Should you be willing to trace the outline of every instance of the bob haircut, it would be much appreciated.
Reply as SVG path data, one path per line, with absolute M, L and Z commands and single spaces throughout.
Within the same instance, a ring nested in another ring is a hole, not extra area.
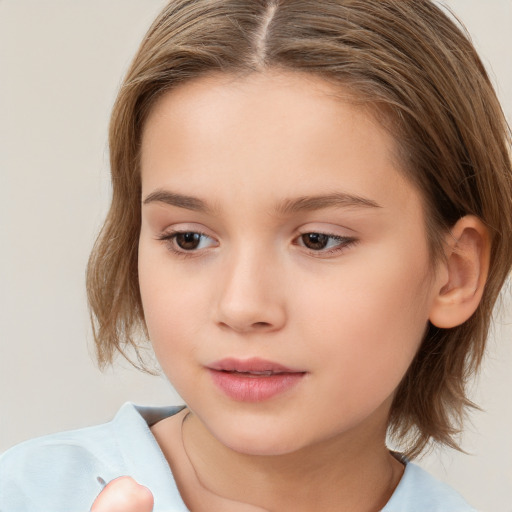
M 390 413 L 388 433 L 411 459 L 433 442 L 460 449 L 456 440 L 468 407 L 477 407 L 467 398 L 466 385 L 481 363 L 493 308 L 512 265 L 512 174 L 510 154 L 511 133 L 486 72 L 466 33 L 430 0 L 172 0 L 150 27 L 121 86 L 112 114 L 109 139 L 113 195 L 110 210 L 90 258 L 87 276 L 88 294 L 99 365 L 110 364 L 116 351 L 128 358 L 127 351 L 135 349 L 139 367 L 149 371 L 140 354 L 147 337 L 138 283 L 137 259 L 141 209 L 139 154 L 143 126 L 156 100 L 164 93 L 185 82 L 216 72 L 242 76 L 271 69 L 311 73 L 335 84 L 371 112 L 396 139 L 401 170 L 420 191 L 424 202 L 427 235 L 433 263 L 442 256 L 442 237 L 465 214 L 477 215 L 489 228 L 491 243 L 490 273 L 479 308 L 466 323 L 448 330 L 429 325 L 419 350 L 397 390 Z

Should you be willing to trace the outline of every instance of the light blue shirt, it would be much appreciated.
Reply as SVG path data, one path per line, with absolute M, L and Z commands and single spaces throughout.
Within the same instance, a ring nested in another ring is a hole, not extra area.
M 22 443 L 7 451 L 0 459 L 0 512 L 87 512 L 103 487 L 96 478 L 100 477 L 107 482 L 122 475 L 129 475 L 152 491 L 155 501 L 154 512 L 188 512 L 181 498 L 168 464 L 149 427 L 158 421 L 180 411 L 183 407 L 139 407 L 127 402 L 111 422 L 101 425 L 47 436 Z M 436 480 L 418 466 L 408 462 L 403 476 L 394 493 L 382 512 L 476 512 L 451 488 Z

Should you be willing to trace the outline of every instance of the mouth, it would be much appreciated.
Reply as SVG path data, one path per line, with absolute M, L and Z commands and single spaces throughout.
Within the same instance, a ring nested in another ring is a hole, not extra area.
M 245 402 L 259 402 L 270 399 L 294 388 L 302 379 L 306 375 L 306 371 L 287 367 L 275 362 L 255 358 L 243 360 L 229 358 L 215 362 L 207 366 L 214 383 L 222 393 L 233 400 Z
M 254 358 L 243 360 L 231 358 L 227 358 L 208 365 L 208 368 L 215 371 L 262 376 L 270 376 L 275 374 L 294 373 L 305 373 L 305 371 L 286 367 L 278 363 L 258 358 Z
M 219 370 L 227 373 L 231 373 L 237 375 L 245 376 L 249 377 L 253 376 L 254 377 L 263 377 L 275 375 L 284 373 L 288 373 L 286 372 L 275 372 L 270 370 L 268 371 L 260 371 L 262 372 L 254 371 L 247 371 L 227 370 Z

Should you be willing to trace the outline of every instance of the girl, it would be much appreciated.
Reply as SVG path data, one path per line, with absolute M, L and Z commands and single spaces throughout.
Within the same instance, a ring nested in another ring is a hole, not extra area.
M 512 176 L 507 125 L 488 79 L 472 45 L 440 9 L 427 0 L 311 1 L 172 0 L 151 27 L 122 86 L 112 116 L 110 139 L 113 194 L 111 209 L 89 264 L 88 287 L 100 363 L 110 363 L 115 352 L 137 347 L 141 333 L 148 337 L 165 374 L 186 402 L 186 408 L 141 409 L 126 405 L 110 424 L 28 442 L 5 454 L 0 465 L 0 510 L 132 510 L 455 511 L 472 510 L 458 494 L 430 477 L 411 462 L 431 441 L 457 448 L 455 437 L 468 404 L 464 385 L 480 364 L 492 308 L 512 264 Z M 400 454 L 386 448 L 387 433 L 400 446 Z

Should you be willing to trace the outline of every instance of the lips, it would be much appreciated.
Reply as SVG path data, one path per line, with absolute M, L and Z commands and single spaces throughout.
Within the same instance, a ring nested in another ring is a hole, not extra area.
M 303 371 L 286 367 L 277 363 L 257 358 L 242 360 L 231 358 L 227 358 L 208 365 L 209 369 L 220 371 L 244 373 L 257 374 L 264 374 L 269 375 L 277 373 L 304 373 Z
M 207 366 L 213 381 L 223 394 L 236 401 L 251 402 L 259 402 L 270 399 L 295 387 L 305 375 L 305 371 L 287 367 L 277 363 L 257 358 L 243 360 L 228 358 L 213 363 Z

